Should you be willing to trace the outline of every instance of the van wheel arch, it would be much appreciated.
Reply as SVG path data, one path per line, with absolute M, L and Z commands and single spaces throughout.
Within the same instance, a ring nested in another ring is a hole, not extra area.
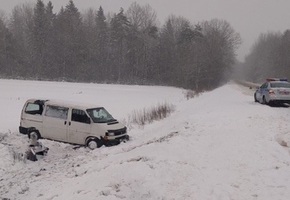
M 97 149 L 95 148 L 100 148 L 103 144 L 103 142 L 99 139 L 96 137 L 89 137 L 86 139 L 85 146 L 92 150 Z

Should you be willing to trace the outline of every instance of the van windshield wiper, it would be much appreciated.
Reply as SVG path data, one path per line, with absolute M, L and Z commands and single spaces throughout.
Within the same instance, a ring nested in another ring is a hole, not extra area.
M 111 119 L 107 120 L 107 122 L 114 122 L 118 120 L 115 119 Z

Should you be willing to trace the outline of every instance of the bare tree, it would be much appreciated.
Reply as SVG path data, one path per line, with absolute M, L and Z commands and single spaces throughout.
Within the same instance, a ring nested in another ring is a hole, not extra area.
M 147 29 L 149 29 L 157 24 L 157 17 L 156 10 L 155 12 L 149 4 L 142 6 L 141 6 L 135 2 L 133 3 L 132 3 L 126 13 L 126 15 L 128 19 L 131 23 L 134 28 L 139 31 L 150 31 Z
M 208 79 L 207 81 L 208 87 L 211 87 L 219 85 L 227 79 L 228 75 L 231 71 L 235 63 L 236 51 L 241 43 L 241 39 L 240 34 L 236 32 L 228 22 L 224 20 L 212 19 L 214 20 L 206 21 L 202 22 L 201 25 L 205 41 L 204 47 L 207 54 L 207 63 Z
M 141 6 L 135 2 L 131 4 L 131 5 L 126 13 L 127 18 L 131 25 L 131 29 L 130 34 L 131 39 L 129 42 L 129 48 L 130 48 L 128 57 L 130 65 L 130 70 L 128 71 L 131 80 L 138 79 L 143 81 L 147 83 L 149 74 L 153 73 L 154 69 L 153 68 L 154 57 L 157 41 L 156 43 L 157 35 L 157 26 L 156 13 L 148 4 Z
M 284 58 L 289 57 L 283 53 L 288 51 L 282 47 L 284 46 L 282 39 L 282 33 L 269 32 L 265 34 L 264 33 L 260 34 L 259 38 L 252 47 L 250 54 L 246 58 L 244 65 L 246 71 L 247 79 L 254 82 L 261 82 L 265 80 L 265 77 L 274 76 L 284 76 L 286 72 L 281 65 L 283 62 Z

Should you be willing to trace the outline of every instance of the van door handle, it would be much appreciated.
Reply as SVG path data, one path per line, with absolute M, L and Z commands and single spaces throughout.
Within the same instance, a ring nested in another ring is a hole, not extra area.
M 69 127 L 71 124 L 71 122 L 69 122 Z
M 67 121 L 64 121 L 64 125 L 66 125 Z

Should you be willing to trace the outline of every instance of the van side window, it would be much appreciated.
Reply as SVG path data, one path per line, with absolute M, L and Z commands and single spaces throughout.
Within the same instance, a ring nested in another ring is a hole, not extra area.
M 37 104 L 33 103 L 28 103 L 25 109 L 25 113 L 34 115 L 36 114 L 40 114 L 41 116 L 43 109 L 42 105 Z
M 89 118 L 86 113 L 82 110 L 74 109 L 72 109 L 72 112 L 71 121 L 79 122 L 83 123 L 87 123 L 89 122 Z
M 49 104 L 46 108 L 45 115 L 46 116 L 50 117 L 63 119 L 67 119 L 68 113 L 68 108 L 64 107 L 56 106 L 50 106 Z

